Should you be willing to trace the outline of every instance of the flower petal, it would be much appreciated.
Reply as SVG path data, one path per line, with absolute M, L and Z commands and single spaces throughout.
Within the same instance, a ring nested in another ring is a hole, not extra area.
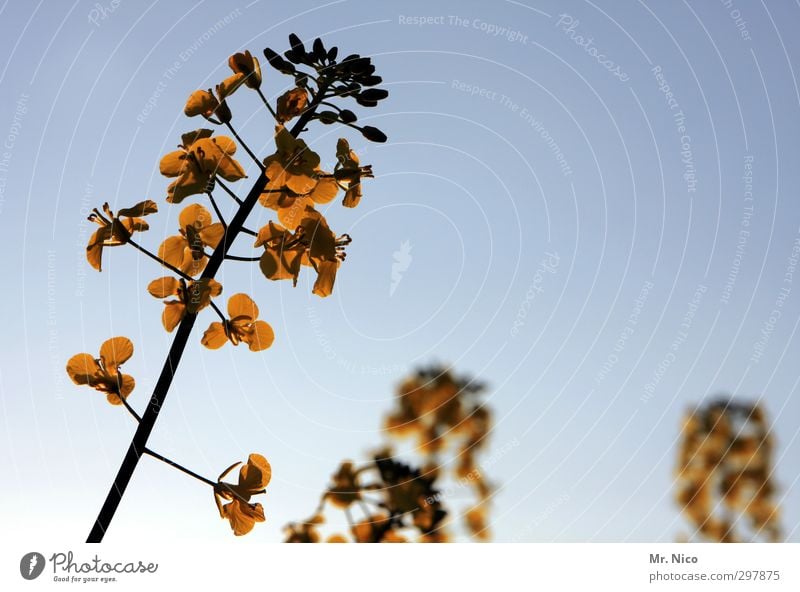
M 183 265 L 185 252 L 188 245 L 186 239 L 180 235 L 173 235 L 164 240 L 160 246 L 158 252 L 158 256 L 167 263 L 173 266 L 179 268 Z
M 114 337 L 106 341 L 101 345 L 100 352 L 100 358 L 107 372 L 112 373 L 116 373 L 117 368 L 126 362 L 133 354 L 134 349 L 133 344 L 127 337 L 121 336 Z
M 201 241 L 207 246 L 215 249 L 224 235 L 225 229 L 221 223 L 214 223 L 201 229 L 199 233 Z
M 184 208 L 179 215 L 179 225 L 181 229 L 185 229 L 188 226 L 192 226 L 197 229 L 201 229 L 211 224 L 212 220 L 211 214 L 205 207 L 200 204 L 192 204 Z
M 327 297 L 332 293 L 339 261 L 335 261 L 324 260 L 317 264 L 317 271 L 318 275 L 313 288 L 312 292 L 321 297 Z
M 242 293 L 238 293 L 231 296 L 228 301 L 228 313 L 231 320 L 241 317 L 253 320 L 257 319 L 259 315 L 259 311 L 255 302 L 246 294 Z
M 212 322 L 204 333 L 204 334 L 201 340 L 201 344 L 210 349 L 218 349 L 226 343 L 228 339 L 223 326 L 221 322 Z
M 270 481 L 272 473 L 270 464 L 264 456 L 254 453 L 249 455 L 247 464 L 240 469 L 238 486 L 251 494 L 266 488 Z
M 248 332 L 242 335 L 242 341 L 248 343 L 250 351 L 261 351 L 270 347 L 274 341 L 274 332 L 271 326 L 263 320 L 256 320 L 252 326 L 252 332 Z
M 66 368 L 66 372 L 75 384 L 93 386 L 102 371 L 94 357 L 87 353 L 81 353 L 73 356 L 69 359 Z
M 328 203 L 334 199 L 338 192 L 339 188 L 335 178 L 331 177 L 321 177 L 309 196 L 315 203 L 322 204 Z
M 117 214 L 118 217 L 124 216 L 129 217 L 136 217 L 149 215 L 158 211 L 157 204 L 151 200 L 144 200 L 129 208 L 120 209 Z
M 181 302 L 177 301 L 169 301 L 165 303 L 165 307 L 162 316 L 162 324 L 167 332 L 172 332 L 177 325 L 178 325 L 185 315 L 186 309 L 185 305 Z
M 180 283 L 176 278 L 167 276 L 153 280 L 148 284 L 147 289 L 150 294 L 155 297 L 161 299 L 178 294 Z
M 186 154 L 183 150 L 179 150 L 168 153 L 162 158 L 159 165 L 161 174 L 167 177 L 176 177 L 181 174 L 186 163 Z

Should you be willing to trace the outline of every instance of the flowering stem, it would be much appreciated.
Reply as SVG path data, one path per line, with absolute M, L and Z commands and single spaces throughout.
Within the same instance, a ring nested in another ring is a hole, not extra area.
M 163 456 L 146 447 L 144 449 L 144 453 L 165 463 L 204 483 L 214 487 L 216 483 L 196 473 L 174 461 Z
M 215 311 L 223 322 L 227 319 L 226 318 L 225 316 L 215 303 L 214 303 L 212 299 L 209 304 Z
M 222 181 L 219 177 L 215 177 L 215 183 L 219 186 L 226 192 L 240 205 L 244 204 L 241 199 L 224 183 Z
M 251 262 L 256 261 L 260 261 L 261 257 L 247 257 L 232 255 L 226 255 L 225 259 L 229 260 L 240 261 Z
M 187 312 L 184 316 L 179 325 L 151 397 L 108 494 L 87 539 L 89 543 L 101 542 L 112 520 L 141 457 L 145 453 L 146 445 L 167 395 L 193 328 L 198 314 Z M 260 174 L 254 183 L 246 198 L 226 229 L 200 279 L 213 279 L 223 262 L 227 253 L 258 200 L 266 185 L 267 179 L 264 174 Z M 301 115 L 290 131 L 293 136 L 297 137 L 314 115 L 318 102 L 314 101 L 308 110 Z M 146 252 L 151 257 L 161 261 L 150 253 Z
M 226 125 L 231 132 L 239 143 L 246 151 L 262 172 L 263 173 L 265 169 L 261 162 L 250 149 L 247 145 L 241 138 L 231 124 L 227 121 Z
M 130 405 L 124 397 L 120 396 L 119 397 L 122 403 L 126 409 L 137 422 L 141 422 L 141 417 Z
M 193 281 L 193 278 L 177 268 L 168 263 L 159 257 L 130 239 L 126 242 L 138 250 L 157 262 L 166 267 L 187 281 Z

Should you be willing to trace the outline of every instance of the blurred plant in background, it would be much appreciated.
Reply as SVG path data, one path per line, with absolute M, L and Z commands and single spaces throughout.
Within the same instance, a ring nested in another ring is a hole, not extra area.
M 685 417 L 678 456 L 676 500 L 683 512 L 700 538 L 714 542 L 735 542 L 780 541 L 782 536 L 776 499 L 776 488 L 773 478 L 773 459 L 774 443 L 765 414 L 759 403 L 750 403 L 729 399 L 718 399 L 688 411 Z
M 452 539 L 454 509 L 448 506 L 450 493 L 463 487 L 471 491 L 472 501 L 462 510 L 464 527 L 474 540 L 489 540 L 488 515 L 491 488 L 476 457 L 486 448 L 491 425 L 491 413 L 480 399 L 486 388 L 484 384 L 440 366 L 431 366 L 419 370 L 400 383 L 396 391 L 397 405 L 386 418 L 384 428 L 388 437 L 399 444 L 408 438 L 414 438 L 413 462 L 405 462 L 389 445 L 382 448 L 368 461 L 358 465 L 349 460 L 343 461 L 332 477 L 332 482 L 321 498 L 318 508 L 307 520 L 287 525 L 287 542 L 322 543 L 321 527 L 326 521 L 326 511 L 331 508 L 343 511 L 347 520 L 349 535 L 335 533 L 328 536 L 325 542 L 446 542 Z

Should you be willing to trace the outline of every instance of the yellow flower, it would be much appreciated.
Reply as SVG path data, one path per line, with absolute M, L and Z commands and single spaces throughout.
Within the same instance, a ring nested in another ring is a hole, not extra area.
M 316 186 L 318 182 L 318 175 L 317 171 L 320 163 L 320 156 L 309 149 L 304 141 L 295 138 L 283 125 L 276 127 L 275 140 L 277 149 L 275 154 L 271 155 L 264 160 L 265 174 L 268 179 L 266 190 L 280 190 L 287 189 L 297 195 L 305 195 L 311 192 Z
M 265 518 L 263 508 L 260 503 L 249 503 L 251 496 L 263 493 L 271 478 L 271 466 L 264 456 L 254 453 L 249 455 L 247 463 L 240 470 L 237 485 L 221 481 L 230 471 L 241 463 L 236 463 L 227 469 L 219 476 L 217 484 L 214 489 L 214 497 L 221 517 L 228 520 L 235 535 L 239 536 L 249 533 L 253 528 L 256 522 L 264 522 Z M 229 500 L 227 504 L 222 503 Z
M 308 102 L 308 95 L 307 90 L 297 87 L 288 91 L 279 97 L 277 101 L 277 108 L 276 112 L 279 123 L 284 123 L 299 115 L 307 108 Z
M 203 193 L 207 190 L 214 176 L 218 175 L 228 181 L 236 181 L 246 177 L 244 169 L 232 156 L 236 151 L 236 144 L 226 136 L 211 137 L 214 131 L 207 129 L 201 129 L 183 134 L 180 150 L 171 152 L 163 157 L 160 162 L 160 171 L 164 176 L 177 179 L 168 186 L 167 202 L 179 203 L 188 196 Z
M 101 271 L 103 248 L 109 246 L 117 246 L 127 243 L 134 232 L 149 230 L 149 225 L 139 216 L 145 216 L 157 211 L 157 205 L 152 200 L 145 200 L 129 208 L 122 208 L 115 217 L 107 202 L 103 205 L 104 217 L 96 207 L 87 219 L 100 225 L 99 229 L 92 234 L 86 249 L 87 260 L 94 269 Z
M 148 292 L 156 298 L 163 299 L 173 296 L 177 296 L 178 300 L 169 300 L 164 302 L 165 308 L 162 314 L 162 323 L 166 331 L 171 332 L 181 321 L 187 313 L 195 314 L 210 304 L 211 298 L 220 295 L 222 291 L 222 285 L 213 279 L 205 278 L 187 283 L 185 280 L 167 276 L 151 281 L 147 288 Z
M 158 256 L 167 263 L 179 269 L 188 275 L 195 276 L 202 272 L 207 262 L 207 258 L 204 252 L 204 247 L 216 248 L 224 234 L 224 226 L 220 223 L 212 223 L 212 216 L 206 208 L 198 204 L 192 204 L 183 209 L 179 216 L 180 234 L 168 237 L 159 247 Z
M 270 325 L 264 321 L 258 320 L 259 312 L 257 305 L 250 297 L 242 293 L 232 295 L 228 301 L 228 312 L 229 318 L 222 323 L 218 322 L 212 322 L 204 334 L 201 343 L 210 349 L 217 349 L 221 347 L 228 341 L 237 346 L 241 341 L 247 343 L 251 351 L 259 351 L 269 348 L 274 340 L 274 332 Z
M 233 94 L 240 86 L 246 82 L 246 78 L 244 74 L 238 72 L 220 82 L 222 83 L 217 85 L 216 90 L 220 101 L 224 101 L 229 96 Z
M 67 363 L 66 370 L 73 382 L 78 385 L 87 385 L 106 394 L 108 402 L 114 405 L 122 405 L 122 398 L 126 398 L 134 390 L 135 384 L 133 377 L 120 372 L 120 366 L 133 355 L 133 344 L 127 337 L 115 337 L 106 341 L 101 345 L 99 358 L 95 358 L 87 353 L 81 353 L 74 356 Z
M 245 76 L 244 84 L 250 88 L 255 89 L 259 88 L 262 82 L 262 76 L 259 62 L 257 58 L 251 55 L 248 49 L 243 53 L 237 53 L 229 57 L 228 63 L 231 70 L 235 73 L 241 74 Z
M 343 201 L 343 206 L 351 208 L 357 206 L 362 196 L 361 181 L 362 177 L 373 177 L 371 165 L 361 167 L 358 156 L 350 148 L 348 141 L 344 138 L 340 138 L 337 143 L 337 164 L 335 168 L 334 173 L 336 180 L 344 182 L 347 188 Z
M 291 279 L 296 286 L 301 264 L 313 267 L 317 273 L 317 279 L 313 288 L 313 293 L 324 298 L 331 294 L 339 264 L 345 257 L 344 248 L 350 241 L 350 237 L 346 235 L 338 237 L 330 230 L 324 217 L 312 207 L 306 207 L 302 218 L 295 232 L 291 233 L 284 228 L 271 222 L 260 230 L 254 246 L 263 246 L 265 251 L 260 260 L 260 268 L 265 277 L 272 280 Z

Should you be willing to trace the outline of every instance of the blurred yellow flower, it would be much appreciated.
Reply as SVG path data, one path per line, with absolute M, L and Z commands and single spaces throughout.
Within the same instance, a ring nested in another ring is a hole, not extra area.
M 198 204 L 193 204 L 184 208 L 179 216 L 180 234 L 168 237 L 159 247 L 158 256 L 167 263 L 179 269 L 184 273 L 191 276 L 195 276 L 202 272 L 207 262 L 207 258 L 204 252 L 204 247 L 216 248 L 224 233 L 224 226 L 220 223 L 213 223 L 211 214 L 206 208 Z
M 99 359 L 87 353 L 80 353 L 70 358 L 66 367 L 67 373 L 74 383 L 78 385 L 86 385 L 106 394 L 108 402 L 114 405 L 122 405 L 122 398 L 126 398 L 134 390 L 135 382 L 134 377 L 120 373 L 120 366 L 128 360 L 133 355 L 133 344 L 128 338 L 119 336 L 109 339 L 101 345 Z
M 259 312 L 257 305 L 250 297 L 240 292 L 230 297 L 228 301 L 228 312 L 229 318 L 222 323 L 213 321 L 202 337 L 201 343 L 209 349 L 217 349 L 221 347 L 228 341 L 237 346 L 241 341 L 247 343 L 251 351 L 259 351 L 269 348 L 274 340 L 274 333 L 272 327 L 264 321 L 258 320 Z
M 256 522 L 265 522 L 265 517 L 262 505 L 258 503 L 249 503 L 252 496 L 263 493 L 271 479 L 271 466 L 264 456 L 254 453 L 249 455 L 247 463 L 240 470 L 237 485 L 226 483 L 222 481 L 229 472 L 241 463 L 236 463 L 227 469 L 219 476 L 217 484 L 214 489 L 214 497 L 221 517 L 228 520 L 235 535 L 240 536 L 249 533 L 253 528 Z M 223 501 L 230 502 L 223 505 Z
M 226 136 L 211 137 L 214 131 L 207 129 L 200 129 L 183 135 L 179 150 L 168 153 L 160 160 L 160 173 L 168 178 L 176 178 L 167 189 L 167 201 L 171 203 L 179 203 L 188 196 L 203 193 L 207 191 L 214 176 L 218 175 L 227 181 L 236 181 L 246 177 L 244 169 L 232 156 L 236 151 L 236 144 Z
M 124 245 L 129 241 L 133 233 L 149 230 L 149 225 L 141 217 L 157 212 L 157 204 L 150 200 L 145 200 L 129 208 L 122 208 L 115 217 L 108 203 L 103 204 L 104 217 L 96 207 L 87 219 L 98 224 L 100 228 L 92 234 L 86 249 L 87 262 L 95 269 L 101 272 L 102 262 L 103 247 Z
M 169 300 L 164 302 L 165 306 L 162 316 L 162 323 L 166 331 L 171 332 L 189 312 L 193 314 L 198 312 L 210 304 L 211 298 L 220 295 L 222 291 L 222 285 L 214 279 L 204 278 L 187 283 L 184 279 L 179 279 L 168 276 L 151 281 L 147 288 L 149 293 L 157 298 L 162 299 L 177 295 L 178 300 Z

